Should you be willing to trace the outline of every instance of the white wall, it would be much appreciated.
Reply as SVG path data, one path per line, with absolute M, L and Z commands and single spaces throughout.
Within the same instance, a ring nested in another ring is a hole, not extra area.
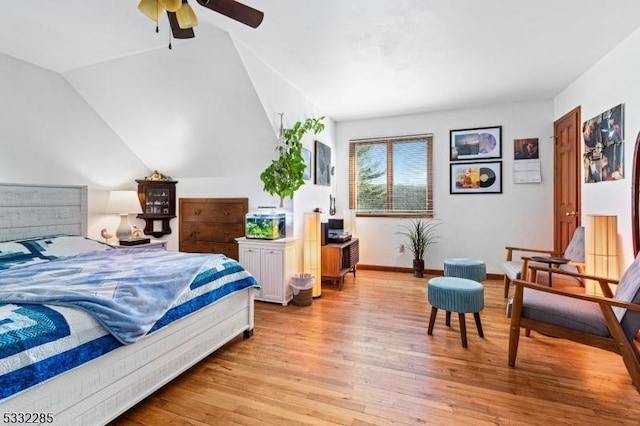
M 285 112 L 285 127 L 322 113 L 292 87 L 246 51 L 242 51 L 242 58 L 229 35 L 195 40 L 171 51 L 164 49 L 126 57 L 74 70 L 61 75 L 0 54 L 0 88 L 3 95 L 0 105 L 0 137 L 2 148 L 0 159 L 0 182 L 89 185 L 89 235 L 97 239 L 101 228 L 116 229 L 120 217 L 103 214 L 108 191 L 112 189 L 136 189 L 135 180 L 148 175 L 154 168 L 178 180 L 177 197 L 249 197 L 251 210 L 263 205 L 277 205 L 278 200 L 263 192 L 259 175 L 275 155 L 278 112 Z M 319 206 L 327 188 L 314 185 L 310 180 L 300 191 L 295 200 L 285 200 L 285 208 L 292 219 L 287 235 L 300 237 L 302 232 L 302 215 L 307 206 Z M 326 118 L 326 131 L 316 137 L 332 147 L 334 129 L 332 121 Z M 178 219 L 171 223 L 174 232 L 166 237 L 169 249 L 178 250 Z M 304 145 L 313 151 L 314 136 L 306 136 Z
M 54 184 L 69 185 L 87 185 L 89 190 L 89 234 L 99 239 L 99 230 L 105 226 L 116 229 L 120 217 L 105 215 L 106 196 L 108 189 L 136 189 L 134 178 L 147 174 L 147 169 L 131 150 L 59 74 L 41 68 L 0 54 L 0 162 L 0 181 L 10 183 Z
M 271 152 L 269 145 L 276 142 L 269 121 L 235 47 L 227 33 L 216 37 L 196 38 L 190 43 L 183 43 L 173 49 L 159 49 L 96 64 L 64 73 L 65 77 L 87 102 L 147 166 L 151 170 L 157 170 L 174 178 L 220 177 L 242 175 L 252 170 L 255 166 L 268 164 L 267 157 Z
M 241 44 L 236 43 L 237 49 L 262 105 L 273 126 L 273 134 L 277 136 L 280 123 L 279 113 L 283 113 L 283 124 L 285 128 L 289 128 L 297 121 L 303 122 L 308 118 L 316 118 L 326 115 L 283 78 L 261 61 Z M 299 267 L 302 267 L 302 245 L 304 214 L 316 208 L 322 209 L 326 218 L 329 206 L 329 196 L 333 187 L 314 185 L 313 176 L 295 194 L 293 200 L 285 199 L 284 209 L 289 213 L 291 220 L 287 235 L 298 239 Z M 332 164 L 336 164 L 335 133 L 335 124 L 329 116 L 323 120 L 326 129 L 320 134 L 307 133 L 303 138 L 303 146 L 312 152 L 312 166 L 314 155 L 314 141 L 318 140 L 332 148 Z M 250 208 L 262 205 L 278 205 L 279 200 L 262 192 L 262 183 L 258 178 L 255 187 L 259 189 L 260 193 L 255 195 L 255 200 L 252 199 Z M 269 143 L 272 151 L 268 159 L 275 158 L 276 141 Z M 258 177 L 264 168 L 255 171 Z
M 496 105 L 464 110 L 438 112 L 336 123 L 337 158 L 337 207 L 339 211 L 348 208 L 348 144 L 351 139 L 433 133 L 434 203 L 435 216 L 443 223 L 437 228 L 440 241 L 426 253 L 425 268 L 442 270 L 444 258 L 453 257 L 470 257 L 485 260 L 489 273 L 502 273 L 501 265 L 505 254 L 504 246 L 510 245 L 553 249 L 553 148 L 552 101 Z M 495 126 L 502 125 L 502 159 L 503 185 L 502 194 L 450 194 L 449 131 L 455 129 Z M 358 218 L 356 228 L 360 242 L 360 263 L 398 267 L 412 267 L 412 255 L 408 250 L 400 254 L 397 247 L 404 241 L 402 236 L 397 235 L 402 219 L 375 218 Z M 539 184 L 514 184 L 512 177 L 513 155 L 513 139 L 539 138 L 543 182 Z
M 581 106 L 581 113 L 583 122 L 619 104 L 624 104 L 624 139 L 625 143 L 624 156 L 624 180 L 586 184 L 582 184 L 582 220 L 585 224 L 585 215 L 592 214 L 618 215 L 618 226 L 621 272 L 633 261 L 633 247 L 631 237 L 631 184 L 634 146 L 640 127 L 640 82 L 638 78 L 638 58 L 640 54 L 640 29 L 614 49 L 598 63 L 557 96 L 554 101 L 554 118 L 559 118 L 577 106 Z

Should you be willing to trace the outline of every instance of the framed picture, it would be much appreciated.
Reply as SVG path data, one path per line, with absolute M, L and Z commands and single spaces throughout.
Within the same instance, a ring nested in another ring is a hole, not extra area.
M 302 156 L 305 164 L 305 168 L 303 172 L 303 179 L 306 180 L 310 180 L 311 178 L 311 151 L 305 148 L 302 148 Z
M 620 104 L 584 122 L 582 126 L 584 147 L 584 169 L 585 183 L 596 183 L 604 181 L 624 179 L 624 104 Z
M 538 138 L 529 138 L 527 139 L 514 139 L 514 160 L 526 160 L 539 159 L 539 143 Z
M 501 178 L 502 172 L 502 161 L 497 161 L 493 162 L 457 163 L 450 163 L 450 194 L 502 193 L 502 182 Z
M 315 142 L 315 178 L 314 183 L 319 185 L 330 186 L 331 180 L 331 148 L 317 140 Z
M 450 161 L 459 161 L 498 158 L 502 158 L 501 147 L 501 134 L 502 126 L 489 127 L 469 129 L 450 130 Z

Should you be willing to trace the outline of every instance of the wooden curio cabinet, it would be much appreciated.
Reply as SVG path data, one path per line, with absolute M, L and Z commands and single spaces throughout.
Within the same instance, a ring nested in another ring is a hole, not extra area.
M 141 179 L 136 181 L 138 184 L 138 195 L 143 213 L 136 216 L 145 221 L 144 234 L 153 236 L 157 238 L 171 233 L 170 220 L 176 217 L 176 187 L 177 181 L 167 180 L 153 180 Z

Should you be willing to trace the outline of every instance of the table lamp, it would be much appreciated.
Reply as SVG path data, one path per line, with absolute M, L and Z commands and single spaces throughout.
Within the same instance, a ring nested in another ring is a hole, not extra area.
M 106 212 L 109 213 L 119 214 L 121 219 L 120 223 L 116 231 L 116 237 L 120 240 L 130 238 L 132 237 L 131 227 L 128 221 L 128 215 L 142 213 L 140 202 L 136 191 L 116 190 L 118 191 L 111 191 L 108 196 Z
M 618 266 L 617 239 L 617 216 L 609 215 L 586 215 L 585 238 L 585 270 L 586 274 L 615 279 L 619 278 Z M 587 294 L 595 294 L 602 295 L 602 291 L 596 281 L 588 280 L 585 286 Z
M 321 228 L 320 213 L 314 212 L 304 213 L 304 244 L 303 248 L 304 272 L 313 275 L 314 279 L 314 285 L 312 291 L 312 297 L 317 297 L 321 296 Z

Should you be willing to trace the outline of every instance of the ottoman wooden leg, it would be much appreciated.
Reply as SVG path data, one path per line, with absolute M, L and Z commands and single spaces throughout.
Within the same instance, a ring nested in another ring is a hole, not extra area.
M 450 326 L 451 320 L 451 313 L 450 311 L 446 311 L 446 318 L 445 322 L 446 326 Z
M 466 331 L 465 314 L 463 313 L 459 313 L 460 332 L 461 334 L 462 346 L 463 348 L 467 348 L 467 340 Z
M 438 309 L 437 308 L 432 306 L 432 307 L 429 324 L 428 327 L 428 335 L 432 335 L 432 333 L 436 317 Z
M 474 315 L 475 320 L 479 336 L 482 338 L 484 337 L 481 322 L 479 312 L 476 312 L 472 315 Z

